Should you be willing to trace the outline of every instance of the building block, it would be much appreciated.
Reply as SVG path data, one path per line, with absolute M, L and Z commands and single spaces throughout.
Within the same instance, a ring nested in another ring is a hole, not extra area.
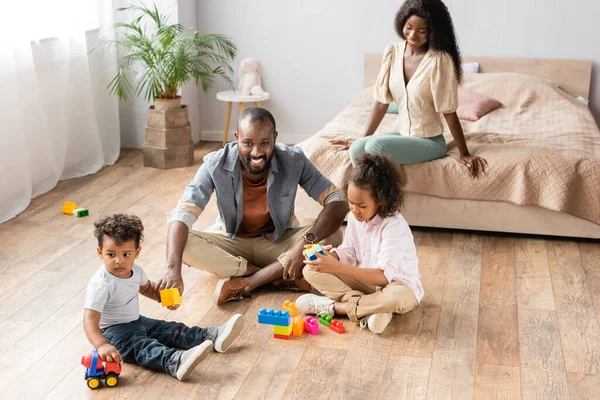
M 172 288 L 168 289 L 162 290 L 161 289 L 160 294 L 161 303 L 163 307 L 167 307 L 180 304 L 182 303 L 182 298 L 177 288 Z
M 285 301 L 281 309 L 289 312 L 291 318 L 296 318 L 298 315 L 298 311 L 296 306 L 295 303 L 288 300 L 285 300 Z
M 282 326 L 288 327 L 287 326 L 291 325 L 291 319 L 290 315 L 288 311 L 275 310 L 271 309 L 261 308 L 258 314 L 258 323 L 262 324 Z
M 73 211 L 77 209 L 78 207 L 75 203 L 71 202 L 65 202 L 61 209 L 62 213 L 65 214 L 69 215 L 73 215 Z
M 330 324 L 329 329 L 334 331 L 340 334 L 345 332 L 345 329 L 343 324 L 341 321 L 334 319 L 333 319 Z
M 316 319 L 310 316 L 307 316 L 304 321 L 304 328 L 309 334 L 313 335 L 317 335 L 319 332 L 319 326 Z
M 293 327 L 292 325 L 286 326 L 288 327 L 274 325 L 273 330 L 274 334 L 289 336 L 291 334 L 292 334 Z
M 333 318 L 329 315 L 326 314 L 322 314 L 319 319 L 319 323 L 320 323 L 325 326 L 329 327 Z
M 77 217 L 82 217 L 89 216 L 89 210 L 86 208 L 78 208 L 73 211 L 73 215 L 74 215 Z
M 307 247 L 303 252 L 303 254 L 307 260 L 313 261 L 317 260 L 317 255 L 316 257 L 315 253 L 319 253 L 323 255 L 326 255 L 324 251 L 321 247 L 321 246 L 317 244 Z
M 287 340 L 290 340 L 292 336 L 291 332 L 289 335 L 284 335 L 274 334 L 273 337 L 275 338 Z
M 293 319 L 292 328 L 293 326 L 293 335 L 296 336 L 302 336 L 302 335 L 304 331 L 304 322 L 301 317 L 297 317 Z

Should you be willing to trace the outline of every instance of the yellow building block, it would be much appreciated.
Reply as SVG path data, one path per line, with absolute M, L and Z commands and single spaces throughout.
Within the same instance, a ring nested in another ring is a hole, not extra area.
M 73 215 L 73 211 L 78 208 L 79 208 L 75 203 L 71 202 L 65 202 L 61 210 L 63 214 Z
M 292 302 L 286 299 L 281 309 L 283 311 L 288 311 L 290 315 L 291 319 L 297 317 L 298 313 L 297 307 L 296 307 L 295 303 Z
M 169 289 L 161 290 L 160 293 L 161 302 L 162 306 L 167 307 L 180 304 L 182 303 L 182 298 L 177 288 L 171 288 Z
M 302 335 L 304 331 L 304 320 L 300 317 L 295 317 L 292 324 L 293 330 L 293 335 L 296 336 L 302 336 Z
M 274 334 L 276 334 L 288 336 L 292 333 L 292 329 L 293 325 L 288 325 L 290 326 L 274 326 Z

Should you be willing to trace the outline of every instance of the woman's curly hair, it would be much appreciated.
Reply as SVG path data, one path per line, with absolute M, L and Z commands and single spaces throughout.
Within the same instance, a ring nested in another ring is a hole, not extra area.
M 462 79 L 461 57 L 451 16 L 445 4 L 440 0 L 406 0 L 397 12 L 395 20 L 395 30 L 402 39 L 406 40 L 403 33 L 403 29 L 408 19 L 413 16 L 417 16 L 423 18 L 428 25 L 429 37 L 428 44 L 431 49 L 448 53 L 453 58 L 455 73 L 459 83 Z
M 97 239 L 99 248 L 102 248 L 104 236 L 107 236 L 113 239 L 118 246 L 134 238 L 136 247 L 137 249 L 143 239 L 143 233 L 144 229 L 141 220 L 136 215 L 116 214 L 110 216 L 104 217 L 98 220 L 94 224 L 94 234 Z
M 406 182 L 406 175 L 401 165 L 397 163 L 387 156 L 378 154 L 371 154 L 363 152 L 358 155 L 356 160 L 355 167 L 349 170 L 345 178 L 344 188 L 346 195 L 350 183 L 362 189 L 370 191 L 372 196 L 379 205 L 378 214 L 382 217 L 392 216 L 398 212 L 404 203 L 404 193 L 403 188 Z

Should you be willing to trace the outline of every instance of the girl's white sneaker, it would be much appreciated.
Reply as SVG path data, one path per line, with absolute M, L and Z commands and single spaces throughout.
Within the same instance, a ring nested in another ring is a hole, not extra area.
M 379 313 L 377 314 L 370 315 L 367 319 L 366 323 L 370 331 L 377 334 L 382 333 L 386 329 L 390 322 L 393 316 L 393 313 Z
M 295 302 L 297 308 L 299 313 L 304 314 L 312 314 L 317 315 L 326 314 L 334 317 L 334 300 L 324 296 L 320 296 L 312 294 L 306 294 L 297 298 Z

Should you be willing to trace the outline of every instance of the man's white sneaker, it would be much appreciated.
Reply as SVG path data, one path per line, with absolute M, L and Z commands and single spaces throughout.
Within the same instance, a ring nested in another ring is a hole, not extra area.
M 297 308 L 299 313 L 306 314 L 312 314 L 317 315 L 326 314 L 334 317 L 334 300 L 324 296 L 320 296 L 312 294 L 306 294 L 297 298 L 295 302 Z

